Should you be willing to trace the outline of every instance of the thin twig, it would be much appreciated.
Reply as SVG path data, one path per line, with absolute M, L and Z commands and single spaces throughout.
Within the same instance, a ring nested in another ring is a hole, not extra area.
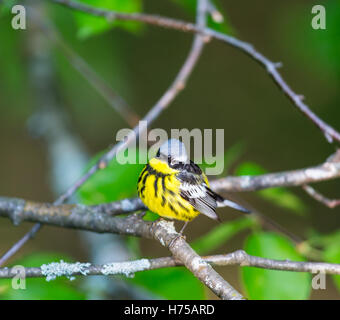
M 64 55 L 68 60 L 71 65 L 75 69 L 88 81 L 107 102 L 108 104 L 120 114 L 129 125 L 131 128 L 137 125 L 140 119 L 138 115 L 137 115 L 123 98 L 115 92 L 113 90 L 97 73 L 84 59 L 80 56 L 63 40 L 61 36 L 51 22 L 45 22 L 41 23 L 41 27 L 48 37 L 52 41 L 60 48 Z
M 318 201 L 320 202 L 329 208 L 334 208 L 340 205 L 340 199 L 330 199 L 326 197 L 317 191 L 312 187 L 308 185 L 304 185 L 303 187 L 302 185 L 302 189 L 313 198 Z
M 115 20 L 137 21 L 161 27 L 178 30 L 185 32 L 196 33 L 202 34 L 222 41 L 242 51 L 261 64 L 271 76 L 274 81 L 296 107 L 322 131 L 328 142 L 333 142 L 333 139 L 340 143 L 340 133 L 331 126 L 318 117 L 303 101 L 303 98 L 301 94 L 296 94 L 286 82 L 278 71 L 278 69 L 281 65 L 281 63 L 274 63 L 258 51 L 249 43 L 239 40 L 234 37 L 218 32 L 208 28 L 200 28 L 191 23 L 182 21 L 175 19 L 148 14 L 138 13 L 121 13 L 113 11 L 94 7 L 70 0 L 50 0 L 69 8 L 84 12 L 96 16 L 104 17 L 110 21 Z

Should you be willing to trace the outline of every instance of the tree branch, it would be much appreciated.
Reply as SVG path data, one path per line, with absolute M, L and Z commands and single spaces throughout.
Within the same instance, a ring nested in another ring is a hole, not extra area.
M 94 7 L 70 0 L 51 0 L 54 2 L 62 5 L 68 8 L 96 16 L 103 17 L 110 21 L 116 20 L 137 21 L 157 26 L 186 32 L 202 34 L 206 36 L 214 38 L 226 43 L 245 53 L 263 66 L 267 71 L 278 86 L 291 101 L 293 105 L 317 126 L 323 132 L 328 142 L 335 140 L 340 143 L 340 133 L 317 116 L 303 101 L 302 95 L 295 93 L 286 82 L 278 71 L 278 68 L 282 65 L 279 63 L 274 63 L 259 52 L 249 43 L 239 40 L 233 37 L 213 30 L 208 28 L 202 28 L 190 23 L 175 19 L 148 14 L 138 13 L 121 13 L 113 11 Z
M 129 276 L 137 272 L 179 266 L 183 266 L 182 262 L 172 257 L 160 257 L 162 258 L 144 259 L 122 262 L 115 262 L 102 265 L 93 265 L 89 263 L 66 263 L 62 261 L 58 263 L 54 262 L 38 267 L 28 267 L 24 269 L 26 278 L 46 277 L 47 280 L 54 280 L 56 277 L 65 276 L 69 277 L 79 275 L 89 276 L 92 275 L 124 275 Z M 242 250 L 238 250 L 228 254 L 213 255 L 201 257 L 203 261 L 214 266 L 244 266 L 261 268 L 271 270 L 332 274 L 340 275 L 340 264 L 336 264 L 317 262 L 308 262 L 270 259 L 250 255 Z M 0 268 L 0 278 L 12 278 L 18 274 L 18 269 L 14 268 Z
M 211 182 L 211 187 L 216 191 L 234 192 L 255 191 L 267 188 L 280 187 L 286 187 L 299 186 L 311 183 L 319 182 L 327 180 L 335 179 L 340 177 L 340 161 L 330 161 L 328 158 L 325 162 L 317 166 L 300 169 L 296 170 L 279 172 L 277 173 L 271 173 L 255 176 L 248 176 L 228 177 L 215 180 Z M 340 154 L 339 149 L 335 155 Z
M 313 198 L 318 201 L 320 202 L 329 208 L 333 209 L 334 208 L 340 205 L 340 199 L 330 199 L 326 197 L 317 191 L 312 187 L 308 185 L 304 185 L 303 187 L 302 185 L 303 190 Z

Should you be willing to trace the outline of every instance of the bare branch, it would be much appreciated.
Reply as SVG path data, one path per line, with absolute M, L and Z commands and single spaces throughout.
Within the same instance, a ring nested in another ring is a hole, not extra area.
M 216 191 L 234 192 L 251 191 L 255 191 L 267 188 L 280 187 L 286 187 L 299 186 L 311 183 L 319 182 L 327 180 L 335 179 L 340 177 L 340 161 L 337 162 L 328 160 L 320 165 L 296 170 L 279 172 L 277 173 L 271 173 L 255 176 L 250 176 L 228 177 L 215 180 L 211 182 L 211 187 Z M 340 153 L 339 149 L 336 154 Z
M 208 28 L 201 28 L 194 25 L 194 24 L 170 18 L 147 14 L 137 13 L 119 13 L 114 11 L 97 8 L 73 1 L 69 0 L 51 0 L 68 8 L 69 8 L 87 13 L 92 15 L 104 17 L 110 21 L 115 20 L 137 21 L 161 27 L 179 30 L 184 32 L 197 33 L 220 40 L 242 51 L 261 64 L 267 71 L 278 86 L 298 109 L 322 131 L 328 141 L 331 142 L 335 140 L 340 143 L 340 133 L 321 119 L 303 102 L 303 98 L 301 94 L 296 94 L 286 82 L 278 71 L 278 69 L 281 65 L 281 63 L 275 63 L 271 61 L 255 49 L 251 44 L 237 39 L 233 37 L 213 30 Z
M 274 187 L 306 185 L 307 183 L 316 182 L 338 178 L 340 175 L 340 163 L 337 158 L 340 151 L 338 150 L 336 154 L 327 159 L 325 163 L 317 166 L 296 170 L 252 176 L 227 177 L 211 181 L 211 188 L 217 192 L 225 191 L 230 192 L 255 191 L 262 189 Z M 0 216 L 11 217 L 12 221 L 17 224 L 22 220 L 49 222 L 49 216 L 51 216 L 56 212 L 62 216 L 68 216 L 74 208 L 81 211 L 89 210 L 93 213 L 98 213 L 112 216 L 129 213 L 145 209 L 145 207 L 139 198 L 124 199 L 119 201 L 92 206 L 76 205 L 55 205 L 38 203 L 19 199 L 0 197 Z M 45 220 L 39 219 L 38 212 L 43 213 Z M 59 219 L 56 215 L 54 218 Z
M 312 187 L 308 185 L 304 185 L 303 187 L 302 185 L 303 190 L 313 198 L 318 201 L 320 202 L 329 208 L 333 209 L 334 208 L 340 205 L 340 199 L 330 199 L 326 197 L 317 191 Z
M 70 205 L 66 204 L 57 206 L 45 203 L 40 203 L 28 201 L 21 199 L 0 197 L 0 217 L 5 217 L 10 218 L 15 225 L 25 221 L 34 222 L 68 228 L 78 229 L 92 231 L 100 233 L 114 233 L 138 236 L 148 238 L 153 238 L 147 229 L 151 227 L 151 223 L 142 220 L 135 214 L 129 216 L 125 218 L 113 217 L 107 215 L 89 206 L 81 205 Z
M 172 257 L 162 257 L 160 258 L 133 260 L 135 261 L 117 262 L 110 263 L 103 265 L 93 265 L 89 263 L 67 263 L 63 262 L 46 264 L 41 267 L 31 267 L 25 268 L 25 276 L 28 278 L 45 277 L 49 280 L 55 279 L 56 277 L 65 276 L 69 277 L 79 275 L 89 276 L 92 275 L 130 275 L 136 272 L 170 267 L 183 266 L 183 263 Z M 263 258 L 250 255 L 242 250 L 238 250 L 228 254 L 213 255 L 201 257 L 203 261 L 214 266 L 244 266 L 261 268 L 271 270 L 332 274 L 340 275 L 340 264 L 336 264 L 319 262 L 306 262 L 300 261 L 278 260 Z M 0 268 L 0 278 L 11 278 L 18 274 L 16 268 Z

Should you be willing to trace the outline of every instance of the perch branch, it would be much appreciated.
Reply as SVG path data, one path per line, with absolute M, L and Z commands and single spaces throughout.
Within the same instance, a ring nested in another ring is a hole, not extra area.
M 145 209 L 144 205 L 139 198 L 134 198 L 126 199 L 114 202 L 91 206 L 87 206 L 78 204 L 66 205 L 54 205 L 46 203 L 41 203 L 29 201 L 22 199 L 0 197 L 0 216 L 10 218 L 16 224 L 24 221 L 39 222 L 67 227 L 72 227 L 72 223 L 74 228 L 81 228 L 88 223 L 92 231 L 101 232 L 113 232 L 115 231 L 95 228 L 95 220 L 105 224 L 105 220 L 115 218 L 111 216 L 129 213 Z M 249 191 L 253 191 L 266 188 L 286 186 L 293 186 L 304 185 L 308 183 L 323 181 L 329 179 L 334 179 L 340 177 L 340 162 L 327 162 L 317 166 L 297 170 L 253 176 L 228 177 L 212 181 L 211 184 L 212 189 L 217 192 L 226 191 L 230 192 Z M 73 218 L 78 221 L 87 220 L 82 223 L 70 222 Z
M 326 162 L 317 166 L 300 169 L 296 170 L 252 176 L 243 176 L 233 177 L 231 176 L 211 181 L 210 185 L 215 192 L 231 192 L 254 191 L 275 187 L 282 187 L 303 186 L 308 183 L 314 183 L 339 178 L 340 176 L 340 162 L 330 161 L 330 157 Z M 145 207 L 139 198 L 131 198 L 109 203 L 93 206 L 92 209 L 113 216 L 137 211 L 146 209 Z M 333 157 L 340 154 L 339 150 Z M 336 202 L 338 200 L 331 200 Z

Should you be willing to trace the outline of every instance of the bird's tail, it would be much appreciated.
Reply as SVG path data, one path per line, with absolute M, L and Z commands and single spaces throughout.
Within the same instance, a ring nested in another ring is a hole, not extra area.
M 251 213 L 251 211 L 236 203 L 230 200 L 224 198 L 209 188 L 209 190 L 215 199 L 217 203 L 217 207 L 230 207 L 244 213 L 248 213 L 247 214 Z
M 249 214 L 251 213 L 251 211 L 236 203 L 230 200 L 224 199 L 222 197 L 222 201 L 217 201 L 218 208 L 219 207 L 230 207 L 244 213 Z

